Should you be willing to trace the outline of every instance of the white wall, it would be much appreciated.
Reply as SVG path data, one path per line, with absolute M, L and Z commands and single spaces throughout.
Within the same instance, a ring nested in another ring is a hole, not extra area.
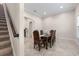
M 24 17 L 28 18 L 26 19 L 25 20 L 25 27 L 29 28 L 29 22 L 32 22 L 33 23 L 32 27 L 33 25 L 32 30 L 32 31 L 37 30 L 41 30 L 42 28 L 42 19 L 38 17 L 33 15 L 26 12 L 25 13 Z
M 68 38 L 72 39 L 70 38 L 75 38 L 75 22 L 74 24 L 75 19 L 74 16 L 75 18 L 74 11 L 69 11 L 71 12 L 67 12 L 53 16 L 48 17 L 43 20 L 44 24 L 43 22 L 43 28 L 45 29 L 42 29 L 47 31 L 45 32 L 47 32 L 52 29 L 56 30 L 56 36 L 59 38 Z
M 12 20 L 16 33 L 19 33 L 18 29 L 19 31 L 19 4 L 17 3 L 8 3 L 5 5 L 7 5 L 10 15 L 12 19 Z
M 76 24 L 76 31 L 78 28 L 78 33 L 79 31 L 79 27 L 77 26 L 79 26 L 78 22 L 79 16 L 79 5 L 78 5 L 75 10 L 75 14 Z
M 79 3 L 75 10 L 76 17 L 77 16 L 79 16 Z
M 79 3 L 75 10 L 75 16 L 76 22 L 75 20 L 76 26 L 75 25 L 76 29 L 76 34 L 77 40 L 76 38 L 76 42 L 79 46 L 79 27 L 77 25 L 77 18 L 79 15 Z

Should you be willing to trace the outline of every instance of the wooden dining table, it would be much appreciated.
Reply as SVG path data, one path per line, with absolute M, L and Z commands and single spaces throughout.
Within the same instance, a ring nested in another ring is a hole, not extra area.
M 41 39 L 43 40 L 45 44 L 45 48 L 48 49 L 48 39 L 50 35 L 48 35 L 42 34 L 44 35 L 40 35 Z

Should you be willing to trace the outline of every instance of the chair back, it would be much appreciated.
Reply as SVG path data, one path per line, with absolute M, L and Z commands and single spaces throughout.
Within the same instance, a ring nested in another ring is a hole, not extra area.
M 50 36 L 54 35 L 53 34 L 53 30 L 50 30 Z
M 56 34 L 56 30 L 53 31 L 54 37 Z
M 43 35 L 43 30 L 40 30 L 40 35 Z
M 50 34 L 51 38 L 54 37 L 55 39 L 56 34 L 56 30 L 50 30 Z
M 36 30 L 33 32 L 34 42 L 38 42 L 39 40 L 39 34 L 38 30 Z
M 54 35 L 54 39 L 56 39 L 56 30 L 54 30 L 53 35 Z
M 54 34 L 56 34 L 56 30 L 50 30 L 50 34 L 56 35 Z

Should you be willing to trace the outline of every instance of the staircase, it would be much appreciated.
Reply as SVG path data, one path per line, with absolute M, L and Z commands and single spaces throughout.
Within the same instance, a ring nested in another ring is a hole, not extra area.
M 4 17 L 0 17 L 0 56 L 12 56 L 13 55 L 11 45 L 9 34 L 6 21 L 5 17 L 3 16 Z

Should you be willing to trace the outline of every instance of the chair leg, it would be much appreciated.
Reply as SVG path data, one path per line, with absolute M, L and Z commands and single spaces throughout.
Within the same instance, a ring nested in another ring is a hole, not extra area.
M 46 49 L 48 49 L 48 42 L 45 43 Z
M 46 49 L 48 49 L 48 46 L 46 42 Z
M 52 40 L 50 40 L 50 48 L 52 48 Z
M 52 40 L 50 43 L 50 48 L 52 48 Z
M 52 41 L 52 46 L 55 42 L 55 39 L 53 40 Z
M 52 47 L 53 45 L 53 39 L 52 41 Z
M 44 42 L 44 46 L 45 48 L 45 44 Z
M 35 45 L 34 43 L 34 47 L 35 49 Z
M 41 47 L 39 43 L 38 46 L 40 52 Z

